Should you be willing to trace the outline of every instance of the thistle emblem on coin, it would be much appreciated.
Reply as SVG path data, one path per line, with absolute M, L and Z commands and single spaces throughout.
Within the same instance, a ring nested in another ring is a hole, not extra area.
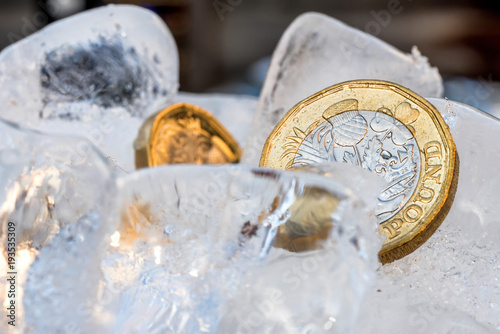
M 376 214 L 381 222 L 393 216 L 406 202 L 415 189 L 419 171 L 420 162 L 419 155 L 413 153 L 419 149 L 413 134 L 411 123 L 415 122 L 419 116 L 419 111 L 413 108 L 406 102 L 399 104 L 394 111 L 381 107 L 377 112 L 371 111 L 358 110 L 358 101 L 354 99 L 347 99 L 334 104 L 325 110 L 323 114 L 324 121 L 311 129 L 306 130 L 307 134 L 299 129 L 294 127 L 295 136 L 289 137 L 289 141 L 284 145 L 289 149 L 281 156 L 284 158 L 291 154 L 295 155 L 289 163 L 288 168 L 301 167 L 326 162 L 342 162 L 360 166 L 384 178 L 387 184 L 378 197 L 379 207 Z

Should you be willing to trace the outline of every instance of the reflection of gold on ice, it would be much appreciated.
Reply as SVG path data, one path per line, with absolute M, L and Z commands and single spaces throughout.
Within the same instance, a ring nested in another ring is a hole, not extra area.
M 164 243 L 169 243 L 163 233 L 163 224 L 161 212 L 153 212 L 150 204 L 142 202 L 136 197 L 133 202 L 129 204 L 122 210 L 121 217 L 121 223 L 118 231 L 115 232 L 111 237 L 111 241 L 110 246 L 117 247 L 130 244 L 137 240 L 152 242 L 158 241 Z
M 335 196 L 323 189 L 310 187 L 306 189 L 302 197 L 298 198 L 290 208 L 291 215 L 285 224 L 279 226 L 277 235 L 273 245 L 294 252 L 298 252 L 316 249 L 320 248 L 323 241 L 327 239 L 333 226 L 333 215 L 338 208 L 339 199 Z
M 121 243 L 129 244 L 133 241 L 141 237 L 141 234 L 147 229 L 150 224 L 150 220 L 152 217 L 149 204 L 144 204 L 140 203 L 136 197 L 133 202 L 125 207 L 121 215 L 121 224 L 119 230 L 120 235 Z

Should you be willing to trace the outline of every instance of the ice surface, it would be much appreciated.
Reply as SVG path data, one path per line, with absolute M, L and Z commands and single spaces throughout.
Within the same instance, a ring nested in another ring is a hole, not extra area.
M 500 150 L 498 143 L 500 132 L 500 121 L 472 107 L 443 99 L 429 98 L 445 117 L 450 125 L 460 161 L 460 172 L 457 191 L 453 205 L 445 220 L 431 238 L 412 254 L 379 269 L 376 287 L 369 295 L 368 301 L 364 305 L 356 333 L 397 333 L 401 332 L 418 333 L 490 333 L 500 331 L 500 245 L 497 240 L 500 233 L 500 218 L 498 211 L 500 180 L 497 167 L 500 163 Z
M 6 249 L 8 221 L 15 223 L 17 249 L 16 253 L 17 289 L 17 322 L 16 329 L 21 333 L 25 328 L 24 311 L 22 307 L 23 285 L 27 278 L 30 265 L 40 253 L 58 237 L 64 236 L 69 244 L 77 244 L 86 236 L 79 232 L 90 218 L 95 216 L 106 192 L 112 184 L 108 183 L 111 173 L 111 166 L 90 143 L 82 139 L 56 136 L 50 136 L 27 130 L 0 120 L 0 220 L 2 249 Z M 53 256 L 54 266 L 48 265 L 42 280 L 44 286 L 53 298 L 57 296 L 57 284 L 52 286 L 58 271 L 63 269 L 57 266 L 59 259 L 65 256 L 64 249 L 58 248 Z M 6 301 L 5 287 L 6 277 L 2 277 L 0 288 L 0 301 L 3 306 Z M 2 252 L 0 259 L 0 271 L 4 276 L 7 272 L 6 252 Z M 43 293 L 37 296 L 25 291 L 24 296 L 43 299 Z M 38 313 L 53 312 L 48 309 L 35 309 Z M 1 321 L 0 328 L 6 329 L 7 321 Z M 5 308 L 1 308 L 0 315 L 6 319 Z M 63 305 L 67 300 L 59 298 L 59 305 Z M 28 307 L 30 298 L 26 298 L 23 304 Z M 64 290 L 63 295 L 67 296 L 69 292 Z M 39 320 L 36 314 L 29 315 Z M 73 275 L 77 272 L 70 272 L 66 275 Z
M 328 328 L 337 332 L 344 332 L 353 326 L 363 295 L 373 281 L 378 261 L 376 255 L 381 244 L 372 210 L 349 189 L 332 180 L 305 173 L 291 173 L 235 166 L 162 166 L 157 168 L 142 170 L 118 179 L 117 196 L 110 195 L 114 203 L 107 211 L 106 226 L 115 229 L 100 237 L 107 242 L 107 247 L 98 247 L 96 227 L 72 248 L 63 235 L 41 251 L 33 271 L 26 291 L 42 293 L 43 298 L 35 298 L 26 306 L 29 314 L 40 315 L 32 324 L 34 333 L 55 332 L 65 317 L 71 317 L 64 328 L 77 328 L 82 332 L 219 333 L 262 333 L 265 328 L 277 333 L 299 333 L 308 328 Z M 318 222 L 331 226 L 327 238 L 318 249 L 296 254 L 274 246 L 263 253 L 270 236 L 282 237 L 282 227 L 290 226 L 308 210 L 325 213 L 326 220 Z M 63 247 L 68 252 L 58 263 L 65 270 L 57 271 L 57 280 L 42 283 L 41 277 L 53 268 L 55 250 Z M 78 291 L 67 300 L 78 306 L 78 315 L 72 316 L 74 308 L 60 308 L 58 312 L 50 312 L 56 303 L 66 303 L 54 290 Z M 84 284 L 73 276 L 73 264 L 78 274 L 84 274 L 88 294 L 84 296 L 78 294 Z M 103 271 L 100 280 L 96 270 Z M 336 202 L 334 207 L 323 204 Z M 89 273 L 81 273 L 84 266 Z M 106 254 L 99 260 L 102 250 Z M 50 283 L 58 283 L 56 289 Z
M 274 127 L 279 121 L 294 105 L 311 95 L 327 87 L 348 80 L 371 79 L 386 80 L 400 84 L 424 96 L 441 97 L 443 90 L 441 77 L 436 69 L 429 65 L 426 58 L 421 55 L 415 46 L 411 54 L 407 55 L 378 39 L 327 16 L 315 13 L 307 13 L 298 17 L 284 33 L 274 52 L 265 82 L 260 97 L 258 106 L 242 160 L 246 164 L 258 165 L 264 143 Z

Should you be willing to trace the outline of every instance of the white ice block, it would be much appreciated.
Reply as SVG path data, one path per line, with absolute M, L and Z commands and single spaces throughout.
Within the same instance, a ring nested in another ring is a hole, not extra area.
M 442 80 L 436 68 L 430 66 L 427 61 L 415 47 L 410 54 L 405 54 L 377 38 L 350 27 L 341 22 L 322 14 L 314 13 L 307 13 L 301 15 L 288 27 L 275 49 L 259 101 L 242 161 L 247 164 L 258 165 L 264 143 L 274 127 L 279 121 L 293 106 L 309 96 L 329 86 L 349 80 L 374 79 L 391 81 L 406 87 L 423 96 L 441 97 L 443 91 Z

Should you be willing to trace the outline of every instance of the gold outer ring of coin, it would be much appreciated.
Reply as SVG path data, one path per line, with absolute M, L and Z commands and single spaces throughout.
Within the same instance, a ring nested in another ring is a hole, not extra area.
M 417 249 L 434 233 L 446 216 L 452 204 L 458 183 L 458 155 L 449 129 L 438 110 L 425 99 L 408 89 L 394 83 L 376 80 L 361 80 L 341 83 L 322 90 L 295 105 L 276 126 L 266 141 L 259 166 L 281 169 L 289 169 L 331 161 L 340 161 L 359 165 L 386 178 L 387 185 L 379 196 L 380 206 L 376 213 L 380 223 L 380 234 L 387 236 L 378 257 L 384 264 L 403 257 Z
M 185 103 L 177 103 L 149 117 L 143 124 L 134 143 L 136 169 L 167 164 L 185 163 L 206 164 L 213 164 L 234 163 L 238 162 L 241 156 L 241 150 L 237 142 L 224 126 L 209 112 L 199 107 Z

